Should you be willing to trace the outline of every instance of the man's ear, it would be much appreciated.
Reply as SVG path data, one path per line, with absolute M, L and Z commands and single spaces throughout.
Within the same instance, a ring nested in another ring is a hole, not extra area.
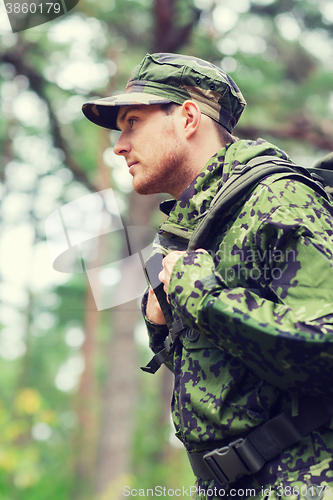
M 199 107 L 196 102 L 190 100 L 186 100 L 182 105 L 182 114 L 184 119 L 184 123 L 185 129 L 184 129 L 187 140 L 196 132 L 199 126 L 201 119 L 201 112 Z

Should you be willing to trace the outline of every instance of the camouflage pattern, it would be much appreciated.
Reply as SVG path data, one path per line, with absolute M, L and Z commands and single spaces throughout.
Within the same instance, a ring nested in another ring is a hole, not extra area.
M 309 187 L 285 173 L 279 173 L 262 180 L 252 193 L 237 203 L 237 211 L 226 225 L 216 222 L 206 248 L 210 254 L 191 251 L 177 261 L 172 273 L 168 297 L 174 310 L 190 328 L 182 334 L 177 342 L 171 368 L 175 375 L 172 411 L 176 434 L 189 452 L 211 450 L 244 436 L 283 410 L 291 408 L 296 414 L 299 398 L 312 395 L 333 398 L 332 372 L 333 368 L 333 207 Z M 269 462 L 256 476 L 248 476 L 224 488 L 215 481 L 199 481 L 197 499 L 214 499 L 228 497 L 278 498 L 299 499 L 332 498 L 333 480 L 333 431 L 325 427 L 314 431 L 297 444 L 285 450 L 279 458 Z M 240 141 L 226 146 L 215 155 L 175 203 L 155 242 L 155 251 L 161 250 L 166 254 L 181 242 L 188 242 L 200 218 L 221 185 L 227 181 L 235 167 L 261 155 L 276 155 L 287 159 L 285 153 L 259 138 L 256 142 Z M 167 327 L 155 325 L 146 318 L 151 347 L 155 353 L 162 348 Z M 323 496 L 316 496 L 314 489 L 306 493 L 304 485 L 323 486 Z M 147 296 L 142 303 L 144 313 Z
M 173 102 L 180 104 L 189 99 L 194 100 L 199 106 L 202 112 L 224 126 L 231 133 L 244 109 L 246 103 L 236 84 L 227 73 L 213 64 L 195 57 L 166 53 L 159 53 L 155 54 L 147 54 L 139 65 L 135 68 L 123 94 L 87 102 L 83 104 L 83 112 L 90 121 L 105 128 L 117 129 L 116 123 L 119 106 L 142 104 L 146 105 Z

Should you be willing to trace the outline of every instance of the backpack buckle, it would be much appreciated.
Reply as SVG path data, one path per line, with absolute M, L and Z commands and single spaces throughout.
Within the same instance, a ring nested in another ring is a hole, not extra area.
M 241 438 L 232 442 L 227 446 L 212 451 L 205 454 L 203 457 L 205 464 L 212 474 L 215 479 L 222 485 L 225 485 L 231 483 L 244 476 L 254 474 L 260 470 L 266 462 L 249 440 Z
M 247 164 L 239 164 L 232 170 L 231 174 L 242 174 L 251 169 L 252 168 L 251 165 Z

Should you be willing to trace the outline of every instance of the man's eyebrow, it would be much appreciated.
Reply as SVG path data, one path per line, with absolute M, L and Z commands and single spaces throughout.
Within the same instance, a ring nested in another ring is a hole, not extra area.
M 119 112 L 118 115 L 117 120 L 117 124 L 122 122 L 124 121 L 127 114 L 131 111 L 131 107 L 128 107 L 128 108 L 124 110 L 124 113 L 123 111 L 119 117 Z
M 126 107 L 126 108 L 119 116 L 119 112 L 118 114 L 117 121 L 117 125 L 125 121 L 126 115 L 132 111 L 136 109 L 140 110 L 139 109 L 141 108 L 140 104 L 139 106 L 132 106 L 134 105 Z
M 117 122 L 122 122 L 124 121 L 127 114 L 128 113 L 131 111 L 131 108 L 130 107 L 126 108 L 119 116 L 119 112 L 117 118 Z

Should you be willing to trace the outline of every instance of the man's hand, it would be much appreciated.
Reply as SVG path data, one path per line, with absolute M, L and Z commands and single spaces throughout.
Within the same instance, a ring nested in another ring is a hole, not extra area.
M 166 324 L 164 316 L 152 287 L 150 285 L 149 290 L 148 299 L 146 309 L 146 315 L 149 320 L 156 324 L 162 325 Z M 182 255 L 186 253 L 185 251 L 173 251 L 164 258 L 162 262 L 163 270 L 159 274 L 159 278 L 164 284 L 164 290 L 167 296 L 167 291 L 169 286 L 170 278 L 173 268 L 176 262 Z
M 159 274 L 159 279 L 164 285 L 164 290 L 167 296 L 172 272 L 175 264 L 178 260 L 178 259 L 188 252 L 184 251 L 173 251 L 168 254 L 162 261 L 163 269 Z M 159 304 L 152 287 L 150 287 L 149 290 L 148 299 L 146 309 L 146 315 L 149 320 L 156 324 L 162 325 L 166 324 L 165 319 Z M 205 249 L 199 249 L 195 251 L 201 252 L 208 253 Z
M 150 285 L 149 290 L 147 303 L 146 310 L 146 315 L 148 319 L 154 323 L 159 325 L 163 325 L 167 323 L 166 322 L 162 311 L 158 301 L 154 292 L 151 286 Z
M 168 294 L 169 287 L 171 276 L 174 266 L 180 257 L 181 257 L 187 253 L 186 251 L 173 251 L 168 254 L 162 261 L 163 269 L 159 274 L 159 280 L 164 283 L 164 290 L 167 296 Z M 197 249 L 196 252 L 200 252 L 209 253 L 205 249 Z
M 175 264 L 179 258 L 186 254 L 186 251 L 172 251 L 162 260 L 163 270 L 160 272 L 158 277 L 160 281 L 164 283 L 164 287 L 163 287 L 166 294 L 167 296 L 172 272 Z

